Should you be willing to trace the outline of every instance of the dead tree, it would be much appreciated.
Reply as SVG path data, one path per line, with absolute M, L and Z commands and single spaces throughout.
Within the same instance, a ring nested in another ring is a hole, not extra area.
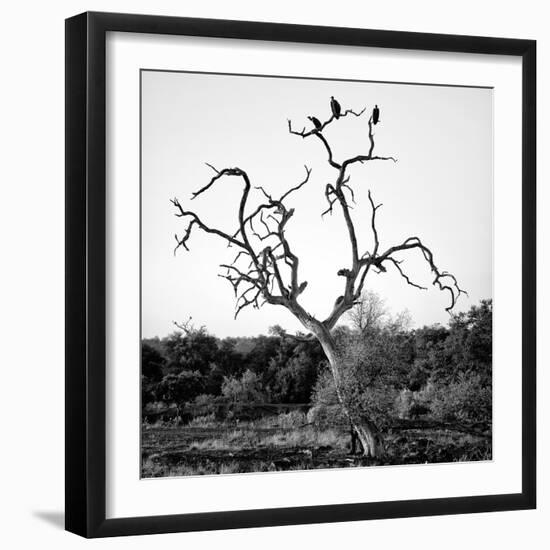
M 360 298 L 356 302 L 355 306 L 348 312 L 348 317 L 352 327 L 362 335 L 366 336 L 382 326 L 388 318 L 388 312 L 385 306 L 385 302 L 377 293 L 367 290 L 365 290 Z
M 232 234 L 208 225 L 194 212 L 184 208 L 176 197 L 171 201 L 176 209 L 175 216 L 186 219 L 187 225 L 182 236 L 175 235 L 177 244 L 174 253 L 181 247 L 187 250 L 192 231 L 198 229 L 222 239 L 236 250 L 232 262 L 219 265 L 225 271 L 219 275 L 230 282 L 236 297 L 235 317 L 246 307 L 258 308 L 267 303 L 285 307 L 319 340 L 329 362 L 339 400 L 358 436 L 366 456 L 377 457 L 381 450 L 379 433 L 373 422 L 356 411 L 347 401 L 344 389 L 344 369 L 343 360 L 332 331 L 341 317 L 354 306 L 361 295 L 369 272 L 384 273 L 390 266 L 410 285 L 420 289 L 426 289 L 411 280 L 401 265 L 400 253 L 419 252 L 425 260 L 433 275 L 433 285 L 449 293 L 450 301 L 447 311 L 451 310 L 462 292 L 455 277 L 437 267 L 431 250 L 417 236 L 410 236 L 398 244 L 382 249 L 376 225 L 376 215 L 381 205 L 375 203 L 369 190 L 368 194 L 371 210 L 371 227 L 374 244 L 370 250 L 360 249 L 349 202 L 355 200 L 348 173 L 349 167 L 374 161 L 396 161 L 394 157 L 377 155 L 374 151 L 375 146 L 372 115 L 368 121 L 369 148 L 366 153 L 342 160 L 335 159 L 330 143 L 323 133 L 328 126 L 347 116 L 361 117 L 365 110 L 358 112 L 349 109 L 340 113 L 338 119 L 333 115 L 312 129 L 294 130 L 289 119 L 288 128 L 290 134 L 306 139 L 318 139 L 326 153 L 328 164 L 335 170 L 334 182 L 326 184 L 324 192 L 328 206 L 322 215 L 331 214 L 336 207 L 340 210 L 346 226 L 350 249 L 349 264 L 336 269 L 337 275 L 343 278 L 343 290 L 326 319 L 317 319 L 300 304 L 299 299 L 309 283 L 300 279 L 298 257 L 293 251 L 285 231 L 294 213 L 294 209 L 287 206 L 288 199 L 310 181 L 311 171 L 306 165 L 304 179 L 277 198 L 260 186 L 255 187 L 264 198 L 255 206 L 250 206 L 249 201 L 252 185 L 246 171 L 238 167 L 218 169 L 208 164 L 215 174 L 207 184 L 192 194 L 192 200 L 202 195 L 224 178 L 235 178 L 242 186 L 238 215 L 238 227 Z

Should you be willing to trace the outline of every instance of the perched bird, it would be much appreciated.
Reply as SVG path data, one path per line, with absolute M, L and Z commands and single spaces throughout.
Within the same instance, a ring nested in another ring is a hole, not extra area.
M 340 116 L 341 112 L 341 107 L 338 101 L 332 96 L 331 97 L 331 109 L 334 116 L 337 120 Z
M 377 104 L 375 106 L 374 110 L 373 108 L 372 117 L 374 125 L 376 125 L 379 121 L 379 116 L 380 112 Z
M 336 300 L 334 306 L 335 307 L 336 307 L 344 300 L 344 296 L 339 296 Z
M 306 288 L 309 282 L 305 281 L 303 282 L 302 282 L 298 289 L 298 294 L 301 294 Z
M 322 126 L 322 125 L 318 118 L 317 118 L 313 116 L 308 116 L 308 118 L 313 124 L 317 130 L 321 130 Z

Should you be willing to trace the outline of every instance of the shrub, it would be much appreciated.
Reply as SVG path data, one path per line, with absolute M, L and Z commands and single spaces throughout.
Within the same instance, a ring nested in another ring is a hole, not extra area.
M 250 370 L 246 370 L 240 378 L 230 377 L 225 377 L 222 386 L 222 395 L 228 399 L 235 403 L 241 402 L 248 403 L 263 401 L 264 397 L 262 389 L 261 379 L 258 375 Z
M 194 417 L 188 424 L 188 426 L 193 427 L 204 427 L 217 426 L 218 422 L 216 418 L 214 413 L 210 413 L 210 414 L 199 416 Z
M 410 389 L 405 388 L 399 392 L 394 402 L 394 411 L 396 416 L 401 419 L 409 418 L 409 412 L 411 407 L 414 402 L 414 394 Z
M 312 424 L 317 428 L 322 430 L 342 424 L 350 424 L 346 417 L 341 406 L 337 404 L 333 405 L 326 405 L 321 403 L 315 405 L 311 408 L 309 410 L 307 414 L 307 421 Z
M 297 411 L 291 411 L 287 413 L 282 413 L 278 415 L 277 419 L 277 423 L 280 428 L 288 429 L 291 428 L 297 428 L 302 426 L 308 422 L 307 416 L 304 412 L 296 410 Z
M 394 402 L 394 415 L 401 419 L 416 418 L 426 415 L 431 412 L 431 400 L 434 396 L 425 389 L 423 391 L 415 392 L 405 388 L 399 392 Z
M 375 423 L 379 429 L 383 429 L 391 423 L 391 414 L 397 393 L 395 389 L 390 386 L 372 386 L 364 389 L 356 398 L 356 410 L 364 417 Z
M 482 377 L 477 374 L 469 374 L 461 373 L 457 381 L 446 385 L 429 384 L 420 394 L 419 401 L 429 406 L 435 419 L 446 422 L 457 421 L 461 422 L 490 423 L 492 414 L 492 395 L 491 386 L 483 383 Z
M 211 414 L 215 412 L 217 407 L 217 401 L 215 396 L 208 394 L 199 394 L 195 399 L 192 404 L 192 405 L 195 410 L 194 412 L 198 415 L 206 415 Z
M 389 328 L 371 333 L 367 339 L 355 334 L 345 336 L 339 340 L 339 351 L 343 365 L 342 370 L 342 386 L 341 393 L 350 411 L 373 422 L 379 429 L 383 429 L 389 421 L 398 392 L 395 386 L 396 376 L 399 366 L 396 356 L 395 341 Z
M 362 340 L 356 336 L 343 333 L 340 338 L 339 346 L 343 363 L 341 374 L 341 392 L 346 406 L 351 413 L 368 419 L 381 429 L 389 422 L 397 392 L 391 383 L 394 365 L 390 349 L 385 339 L 376 340 L 372 335 L 370 340 Z M 349 420 L 345 416 L 340 405 L 331 370 L 327 367 L 320 375 L 314 388 L 312 401 L 315 406 L 311 414 L 317 424 L 323 425 L 327 422 L 349 424 Z
M 169 374 L 164 377 L 158 385 L 157 391 L 161 399 L 170 403 L 181 405 L 188 401 L 192 400 L 204 390 L 204 383 L 202 375 L 196 371 L 187 371 L 183 370 L 178 374 Z
M 333 375 L 327 365 L 321 372 L 320 372 L 312 392 L 311 401 L 315 406 L 322 405 L 326 406 L 338 404 L 339 402 L 334 382 Z

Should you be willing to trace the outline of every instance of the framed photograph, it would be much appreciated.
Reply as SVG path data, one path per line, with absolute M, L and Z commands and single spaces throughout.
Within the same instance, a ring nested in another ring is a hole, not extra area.
M 357 29 L 85 12 L 66 20 L 66 529 L 83 536 L 96 537 L 511 510 L 535 508 L 535 462 L 535 319 L 536 45 L 534 41 Z

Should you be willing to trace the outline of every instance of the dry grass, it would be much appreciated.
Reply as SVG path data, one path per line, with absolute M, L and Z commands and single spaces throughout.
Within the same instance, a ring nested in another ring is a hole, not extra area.
M 204 475 L 218 472 L 208 471 L 201 467 L 196 467 L 184 464 L 170 467 L 156 461 L 150 457 L 142 462 L 142 477 L 145 478 L 172 477 L 196 475 Z M 228 474 L 232 472 L 224 472 Z
M 190 445 L 190 450 L 215 451 L 232 451 L 262 447 L 284 448 L 295 447 L 324 447 L 328 446 L 345 448 L 349 436 L 332 429 L 321 431 L 309 426 L 291 429 L 280 429 L 274 428 L 268 431 L 264 432 L 251 422 L 252 426 L 248 425 L 218 434 L 214 437 L 197 440 L 193 440 Z
M 345 425 L 322 429 L 310 424 L 303 424 L 303 416 L 296 414 L 283 414 L 249 421 L 213 423 L 211 418 L 206 417 L 186 426 L 163 425 L 157 428 L 144 426 L 142 445 L 143 458 L 142 477 L 166 477 L 314 469 L 399 464 L 417 464 L 441 462 L 490 460 L 492 455 L 491 441 L 450 430 L 415 430 L 386 435 L 386 453 L 381 461 L 349 454 L 350 435 Z
M 328 446 L 345 448 L 348 441 L 347 435 L 332 429 L 321 431 L 309 426 L 303 428 L 290 431 L 282 431 L 276 434 L 262 438 L 261 443 L 267 446 L 304 447 L 317 447 Z
M 211 414 L 200 416 L 194 418 L 189 422 L 188 426 L 193 427 L 213 427 L 218 426 L 220 422 L 216 420 L 215 416 L 212 412 Z

